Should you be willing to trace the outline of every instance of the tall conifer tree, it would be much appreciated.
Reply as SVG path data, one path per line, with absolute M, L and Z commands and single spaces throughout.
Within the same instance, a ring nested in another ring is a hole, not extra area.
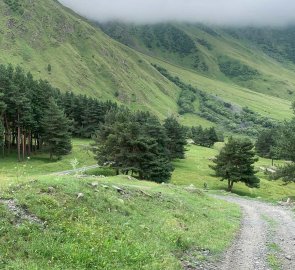
M 44 141 L 48 147 L 50 155 L 51 160 L 55 155 L 59 158 L 63 155 L 68 154 L 72 148 L 71 144 L 70 127 L 70 122 L 61 109 L 57 105 L 54 99 L 50 97 L 49 102 L 49 107 L 44 113 L 44 117 L 42 121 L 42 125 L 44 129 L 44 133 L 43 135 Z

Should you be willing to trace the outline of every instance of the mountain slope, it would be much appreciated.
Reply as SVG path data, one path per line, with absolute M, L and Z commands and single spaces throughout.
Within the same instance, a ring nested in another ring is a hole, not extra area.
M 104 99 L 115 99 L 132 107 L 149 109 L 157 113 L 161 116 L 167 115 L 167 110 L 177 111 L 176 101 L 179 90 L 166 80 L 147 63 L 134 51 L 112 40 L 98 29 L 91 26 L 88 22 L 74 14 L 54 0 L 26 0 L 22 1 L 16 0 L 0 0 L 0 53 L 0 62 L 18 64 L 42 79 L 47 79 L 63 91 L 71 90 L 77 93 L 82 93 Z M 51 72 L 48 72 L 48 64 L 51 64 Z
M 174 76 L 178 76 L 184 83 L 191 84 L 219 100 L 239 108 L 248 107 L 261 115 L 280 120 L 291 117 L 290 102 L 294 95 L 295 83 L 294 65 L 291 61 L 280 62 L 268 55 L 257 45 L 245 38 L 235 38 L 228 30 L 201 25 L 181 24 L 167 24 L 140 26 L 135 25 L 111 24 L 98 27 L 64 7 L 55 0 L 0 0 L 0 63 L 19 65 L 32 72 L 36 77 L 49 80 L 53 85 L 64 91 L 70 90 L 98 98 L 115 100 L 134 109 L 149 110 L 163 118 L 172 113 L 176 115 L 179 111 L 178 101 L 182 90 L 174 83 L 161 74 L 152 64 L 165 68 Z M 182 123 L 189 125 L 199 125 L 210 126 L 215 124 L 199 115 L 199 103 L 195 101 L 195 113 L 187 113 L 180 116 Z M 103 33 L 100 27 L 109 34 Z
M 251 37 L 254 39 L 257 35 L 255 31 L 252 37 L 250 30 L 244 29 L 226 29 L 198 24 L 188 24 L 182 23 L 146 25 L 134 25 L 118 23 L 107 23 L 100 26 L 107 34 L 121 42 L 150 56 L 160 58 L 174 64 L 179 65 L 192 70 L 207 77 L 223 82 L 236 84 L 244 88 L 270 95 L 286 99 L 291 99 L 294 95 L 295 83 L 295 65 L 286 59 L 281 61 L 265 53 L 259 45 L 248 42 Z M 286 42 L 289 46 L 285 45 L 287 54 L 288 50 L 286 49 L 293 45 L 290 37 Z M 275 40 L 281 36 L 277 33 L 269 38 Z M 179 40 L 187 46 L 179 46 Z M 282 29 L 280 33 L 282 36 L 286 30 Z M 238 34 L 245 33 L 242 39 Z

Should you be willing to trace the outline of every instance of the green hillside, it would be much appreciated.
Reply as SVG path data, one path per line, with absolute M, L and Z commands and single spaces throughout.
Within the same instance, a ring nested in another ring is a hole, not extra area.
M 177 111 L 176 101 L 179 90 L 157 73 L 145 60 L 132 50 L 112 40 L 99 30 L 91 26 L 88 22 L 74 14 L 54 0 L 40 0 L 32 2 L 28 0 L 21 1 L 15 0 L 11 1 L 0 0 L 0 63 L 9 63 L 18 64 L 42 79 L 47 79 L 63 91 L 71 90 L 77 93 L 82 93 L 104 99 L 116 99 L 120 102 L 138 108 L 145 108 L 163 116 L 167 114 L 167 110 Z M 51 67 L 51 72 L 47 71 L 49 63 Z

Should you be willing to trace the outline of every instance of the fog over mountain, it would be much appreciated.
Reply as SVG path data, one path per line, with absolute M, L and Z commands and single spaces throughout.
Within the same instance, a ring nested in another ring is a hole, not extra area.
M 121 20 L 129 22 L 148 23 L 171 21 L 200 22 L 228 25 L 263 25 L 282 26 L 295 23 L 295 0 L 200 0 L 58 0 L 63 4 L 69 7 L 78 13 L 91 19 L 102 22 L 113 20 Z

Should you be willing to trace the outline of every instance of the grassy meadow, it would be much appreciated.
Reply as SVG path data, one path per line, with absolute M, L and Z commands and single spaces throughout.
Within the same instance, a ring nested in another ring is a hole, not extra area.
M 38 153 L 18 164 L 16 154 L 12 154 L 4 159 L 0 157 L 0 269 L 43 270 L 97 269 L 144 270 L 183 270 L 182 259 L 193 269 L 199 268 L 198 262 L 219 256 L 231 243 L 239 229 L 241 214 L 239 207 L 210 197 L 203 189 L 205 182 L 210 192 L 214 193 L 226 190 L 227 184 L 213 177 L 209 166 L 212 158 L 218 154 L 222 144 L 217 144 L 211 149 L 191 145 L 187 146 L 186 159 L 174 161 L 175 169 L 170 184 L 159 184 L 137 180 L 127 176 L 113 176 L 109 171 L 107 177 L 95 176 L 104 173 L 101 169 L 90 170 L 84 175 L 74 175 L 62 176 L 54 173 L 97 164 L 89 148 L 90 140 L 74 139 L 72 154 L 51 162 L 47 153 Z M 0 1 L 0 64 L 19 65 L 38 79 L 48 80 L 54 87 L 103 100 L 113 100 L 134 110 L 147 110 L 162 119 L 175 114 L 183 125 L 210 127 L 216 125 L 195 114 L 179 115 L 179 97 L 181 90 L 158 72 L 151 64 L 156 64 L 181 80 L 239 108 L 247 106 L 259 114 L 281 121 L 292 118 L 291 102 L 295 96 L 293 90 L 295 86 L 294 64 L 272 59 L 256 48 L 252 48 L 248 43 L 232 38 L 219 29 L 214 36 L 197 26 L 182 24 L 177 26 L 195 40 L 200 58 L 204 60 L 208 67 L 206 73 L 188 66 L 192 59 L 188 56 L 184 62 L 178 55 L 165 54 L 160 48 L 154 55 L 150 52 L 141 53 L 110 38 L 100 28 L 66 8 L 54 0 L 22 0 L 23 14 L 12 11 L 4 1 Z M 235 184 L 233 192 L 240 195 L 276 201 L 295 195 L 295 184 L 284 185 L 282 181 L 269 181 L 260 171 L 261 189 L 249 189 L 243 184 Z M 260 75 L 251 80 L 228 78 L 219 68 L 220 57 L 224 55 L 260 71 Z M 256 167 L 272 165 L 270 160 L 260 159 Z M 200 46 L 200 39 L 209 44 L 206 48 Z M 199 104 L 197 100 L 194 105 L 197 112 Z
M 208 189 L 213 190 L 226 190 L 227 186 L 227 182 L 223 182 L 212 176 L 213 172 L 208 166 L 212 163 L 211 159 L 217 155 L 222 146 L 222 143 L 217 143 L 212 149 L 191 145 L 187 146 L 186 160 L 179 160 L 174 162 L 175 168 L 172 178 L 172 183 L 179 185 L 188 185 L 192 184 L 199 188 L 204 188 L 204 183 L 208 184 Z M 253 189 L 249 188 L 243 183 L 234 184 L 233 193 L 244 196 L 255 197 L 260 197 L 266 200 L 275 201 L 284 199 L 295 194 L 295 184 L 293 183 L 287 185 L 281 181 L 269 181 L 262 171 L 257 174 L 261 180 L 261 187 L 258 189 Z M 271 160 L 260 158 L 258 162 L 254 165 L 259 172 L 259 167 L 271 167 Z M 282 161 L 275 161 L 275 164 L 282 164 Z

